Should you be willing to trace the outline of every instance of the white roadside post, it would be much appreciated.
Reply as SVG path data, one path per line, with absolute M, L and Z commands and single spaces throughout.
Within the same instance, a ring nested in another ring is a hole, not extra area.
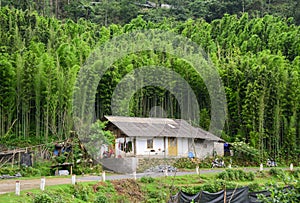
M 137 180 L 137 175 L 135 170 L 133 173 L 134 180 Z
M 164 171 L 164 175 L 167 176 L 168 176 L 168 171 L 167 167 Z
M 290 171 L 293 171 L 293 163 L 291 163 L 290 166 Z
M 16 189 L 15 193 L 18 197 L 20 194 L 20 181 L 16 181 Z
M 42 177 L 41 180 L 40 186 L 40 190 L 43 191 L 45 190 L 45 181 L 46 183 L 45 177 Z
M 102 181 L 105 182 L 106 181 L 106 177 L 105 172 L 104 170 L 102 173 Z
M 197 164 L 196 169 L 196 174 L 199 175 L 200 174 L 199 171 L 199 166 Z
M 72 185 L 75 185 L 76 183 L 76 175 L 72 175 L 72 180 L 71 178 Z
M 260 167 L 260 171 L 263 171 L 263 164 L 261 162 Z

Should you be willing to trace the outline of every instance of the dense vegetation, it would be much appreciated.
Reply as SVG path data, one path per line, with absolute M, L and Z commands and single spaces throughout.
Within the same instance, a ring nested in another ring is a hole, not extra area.
M 38 3 L 28 4 L 33 1 L 17 1 L 23 5 L 13 5 L 25 9 L 30 5 L 34 6 L 24 11 L 2 6 L 0 14 L 0 137 L 2 141 L 15 138 L 19 141 L 31 138 L 39 142 L 51 136 L 61 140 L 68 136 L 73 127 L 72 112 L 72 93 L 78 71 L 94 48 L 107 41 L 114 36 L 140 29 L 148 29 L 155 28 L 171 31 L 189 38 L 203 47 L 217 67 L 224 83 L 228 105 L 228 116 L 223 136 L 228 141 L 240 140 L 249 143 L 252 147 L 268 153 L 271 157 L 281 158 L 287 161 L 298 157 L 300 149 L 299 107 L 300 27 L 295 25 L 293 19 L 260 14 L 264 17 L 251 17 L 246 13 L 235 15 L 225 15 L 220 19 L 206 21 L 200 18 L 190 19 L 182 22 L 169 19 L 155 22 L 147 21 L 140 16 L 132 20 L 128 19 L 121 22 L 128 24 L 119 25 L 107 23 L 108 26 L 102 26 L 103 22 L 96 24 L 78 17 L 71 17 L 78 22 L 63 17 L 62 11 L 51 7 L 48 16 L 46 7 L 37 8 Z M 151 51 L 140 53 L 134 53 L 119 61 L 106 73 L 99 84 L 95 108 L 98 118 L 111 113 L 110 104 L 113 91 L 120 80 L 133 69 L 148 65 L 161 65 L 176 71 L 189 83 L 198 99 L 201 111 L 200 127 L 208 128 L 210 116 L 210 98 L 203 82 L 190 65 L 179 59 L 160 53 Z M 180 107 L 168 90 L 158 88 L 146 87 L 136 93 L 130 104 L 131 116 L 148 116 L 152 106 L 162 106 L 170 117 L 180 117 Z M 269 2 L 269 10 L 280 8 Z M 11 1 L 1 1 L 2 5 L 11 4 Z M 55 12 L 62 21 L 52 17 Z M 54 1 L 65 5 L 67 1 Z M 292 13 L 297 1 L 292 9 L 286 8 Z M 70 6 L 76 1 L 68 1 Z
M 166 18 L 171 18 L 175 20 L 184 21 L 190 18 L 194 19 L 203 18 L 209 22 L 215 19 L 221 18 L 225 13 L 232 14 L 239 14 L 246 12 L 252 16 L 261 17 L 267 14 L 271 14 L 276 16 L 289 17 L 293 17 L 298 25 L 300 22 L 300 3 L 296 0 L 209 0 L 155 0 L 151 1 L 141 0 L 137 0 L 133 1 L 129 0 L 71 0 L 25 0 L 21 1 L 17 0 L 0 0 L 0 6 L 6 6 L 6 5 L 20 9 L 37 10 L 41 16 L 54 16 L 57 18 L 62 19 L 69 18 L 76 21 L 82 17 L 100 25 L 121 24 L 129 23 L 131 19 L 135 18 L 138 15 L 142 14 L 144 19 L 157 22 L 162 21 Z

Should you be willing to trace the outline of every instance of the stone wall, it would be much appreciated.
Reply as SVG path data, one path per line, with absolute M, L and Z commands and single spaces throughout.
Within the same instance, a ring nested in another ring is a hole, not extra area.
M 143 172 L 148 169 L 156 166 L 163 165 L 169 165 L 173 166 L 173 165 L 176 161 L 179 158 L 138 158 L 137 171 L 138 172 Z
M 137 158 L 133 157 L 128 157 L 130 158 L 108 158 L 102 159 L 102 165 L 104 169 L 107 169 L 118 173 L 125 174 L 132 173 L 136 171 L 137 169 Z

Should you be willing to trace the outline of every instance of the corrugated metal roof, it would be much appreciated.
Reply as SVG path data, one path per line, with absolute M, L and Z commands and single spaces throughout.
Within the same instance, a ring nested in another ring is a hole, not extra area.
M 196 138 L 208 140 L 219 141 L 223 141 L 223 140 L 207 131 L 200 128 L 193 127 L 189 123 L 182 119 L 158 118 L 151 117 L 146 118 L 134 117 L 112 116 L 105 116 L 105 118 L 116 126 L 128 136 L 131 137 L 177 137 Z

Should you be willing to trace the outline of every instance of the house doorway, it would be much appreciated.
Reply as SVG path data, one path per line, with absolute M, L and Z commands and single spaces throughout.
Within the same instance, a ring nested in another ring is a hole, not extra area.
M 169 156 L 177 156 L 177 138 L 175 137 L 169 137 L 168 140 L 168 152 Z

